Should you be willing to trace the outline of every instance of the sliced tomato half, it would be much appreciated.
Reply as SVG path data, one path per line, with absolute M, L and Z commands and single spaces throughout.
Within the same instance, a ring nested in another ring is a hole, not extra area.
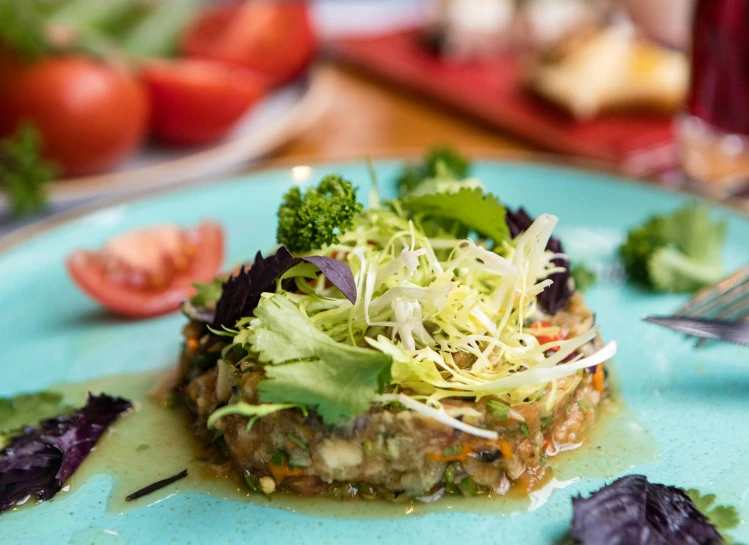
M 194 294 L 193 282 L 210 282 L 217 274 L 223 261 L 224 249 L 224 237 L 222 227 L 214 222 L 208 221 L 189 229 L 181 229 L 175 226 L 162 226 L 133 232 L 111 239 L 102 249 L 95 251 L 78 250 L 71 254 L 66 261 L 67 270 L 80 289 L 103 306 L 115 313 L 126 317 L 143 318 L 158 316 L 177 310 L 182 302 Z
M 210 6 L 189 26 L 182 39 L 182 51 L 191 57 L 212 59 L 247 68 L 264 75 L 275 85 L 290 81 L 302 73 L 312 60 L 316 47 L 316 39 L 310 20 L 307 3 L 302 0 L 256 0 L 244 2 L 235 2 Z
M 143 66 L 142 76 L 150 95 L 152 108 L 151 123 L 152 135 L 161 142 L 176 145 L 195 145 L 208 144 L 225 136 L 235 125 L 257 102 L 264 95 L 267 85 L 261 78 L 241 68 L 233 67 L 215 61 L 199 60 L 173 60 L 169 61 L 150 61 Z

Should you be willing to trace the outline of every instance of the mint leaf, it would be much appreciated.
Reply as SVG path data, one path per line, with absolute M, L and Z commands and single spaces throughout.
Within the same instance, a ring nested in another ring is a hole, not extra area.
M 437 193 L 409 196 L 402 202 L 405 209 L 415 215 L 432 220 L 456 222 L 464 226 L 470 231 L 493 241 L 495 246 L 510 238 L 510 231 L 505 221 L 506 209 L 495 196 L 489 193 L 485 193 L 479 188 L 463 188 L 458 191 L 449 193 Z
M 252 350 L 258 353 L 259 362 L 270 364 L 266 366 L 267 379 L 258 383 L 261 401 L 271 403 L 292 403 L 315 407 L 326 424 L 338 424 L 365 412 L 377 394 L 382 392 L 390 380 L 392 358 L 378 351 L 346 345 L 337 342 L 317 329 L 303 313 L 287 299 L 281 295 L 275 294 L 262 299 L 255 311 L 256 320 L 253 321 L 249 340 Z

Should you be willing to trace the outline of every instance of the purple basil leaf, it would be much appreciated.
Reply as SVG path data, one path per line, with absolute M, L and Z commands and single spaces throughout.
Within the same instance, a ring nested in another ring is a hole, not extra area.
M 570 270 L 570 264 L 567 259 L 556 258 L 551 261 L 557 266 L 564 267 L 565 271 L 552 274 L 548 278 L 552 280 L 553 284 L 545 289 L 538 298 L 541 305 L 549 314 L 554 314 L 564 307 L 572 292 L 569 286 Z M 523 207 L 514 212 L 508 208 L 505 219 L 512 237 L 515 237 L 529 228 L 534 221 Z M 564 253 L 562 245 L 558 239 L 551 237 L 545 249 L 556 253 Z
M 331 258 L 320 256 L 311 256 L 295 259 L 285 246 L 281 246 L 274 255 L 264 259 L 259 251 L 251 268 L 244 268 L 237 274 L 232 276 L 223 284 L 221 297 L 217 303 L 215 317 L 212 325 L 216 330 L 223 326 L 233 327 L 240 318 L 250 316 L 259 303 L 262 294 L 272 289 L 277 279 L 291 267 L 303 261 L 315 265 L 353 304 L 356 299 L 356 289 L 353 276 L 349 267 L 346 263 Z
M 599 490 L 586 499 L 579 497 L 573 499 L 573 518 L 570 536 L 584 545 L 718 545 L 724 542 L 717 530 L 699 510 L 685 492 L 679 488 L 650 483 L 644 475 L 631 475 L 619 479 Z
M 0 512 L 7 510 L 19 501 L 30 495 L 35 495 L 38 500 L 50 499 L 61 489 L 64 483 L 79 467 L 109 425 L 132 406 L 126 399 L 111 397 L 105 394 L 94 396 L 89 394 L 86 406 L 72 414 L 41 421 L 39 428 L 26 426 L 23 434 L 13 438 L 8 446 L 0 452 Z
M 274 284 L 277 278 L 293 265 L 295 259 L 283 245 L 275 254 L 267 258 L 263 258 L 260 252 L 256 253 L 256 258 L 250 269 L 243 267 L 238 274 L 230 276 L 222 286 L 222 294 L 216 305 L 216 314 L 212 325 L 216 330 L 224 326 L 232 328 L 240 318 L 251 315 L 253 310 L 257 307 L 262 293 L 268 291 Z
M 353 275 L 349 266 L 343 262 L 329 257 L 319 256 L 309 256 L 307 257 L 302 257 L 301 260 L 315 265 L 330 282 L 352 303 L 356 302 L 357 291 Z

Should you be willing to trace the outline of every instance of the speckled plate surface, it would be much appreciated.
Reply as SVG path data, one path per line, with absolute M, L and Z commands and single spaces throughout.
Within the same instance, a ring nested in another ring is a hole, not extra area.
M 717 343 L 697 352 L 681 335 L 641 322 L 643 313 L 670 313 L 684 301 L 684 296 L 647 294 L 625 284 L 615 275 L 609 274 L 586 295 L 607 339 L 617 339 L 620 348 L 615 363 L 628 417 L 641 432 L 642 444 L 623 445 L 622 456 L 603 450 L 611 458 L 595 461 L 610 471 L 589 475 L 585 471 L 533 511 L 443 512 L 381 520 L 341 519 L 285 511 L 270 504 L 264 506 L 184 492 L 152 505 L 119 514 L 106 510 L 112 480 L 102 474 L 51 502 L 0 515 L 1 543 L 65 544 L 96 543 L 146 544 L 199 543 L 327 544 L 333 542 L 430 544 L 480 542 L 526 545 L 555 543 L 566 532 L 571 515 L 570 496 L 593 489 L 623 472 L 643 472 L 656 481 L 717 493 L 720 502 L 736 506 L 744 519 L 749 515 L 749 435 L 746 431 L 746 416 L 749 412 L 749 348 Z M 101 210 L 60 225 L 0 254 L 0 396 L 38 390 L 60 382 L 82 381 L 102 376 L 166 368 L 174 363 L 179 349 L 182 316 L 176 315 L 150 321 L 126 322 L 107 316 L 73 286 L 63 267 L 64 256 L 75 247 L 96 247 L 118 232 L 168 221 L 188 225 L 208 216 L 222 221 L 228 235 L 227 264 L 242 260 L 274 243 L 275 215 L 281 195 L 293 181 L 292 170 L 262 172 L 234 180 L 188 189 Z M 615 250 L 627 228 L 652 213 L 670 211 L 690 199 L 686 196 L 587 172 L 522 163 L 478 161 L 474 173 L 507 204 L 524 206 L 533 213 L 549 212 L 560 217 L 557 232 L 572 257 L 610 272 Z M 725 262 L 730 270 L 749 260 L 749 219 L 724 209 L 716 209 L 729 223 Z M 360 186 L 359 196 L 366 197 L 369 185 L 365 164 L 338 164 L 312 167 L 310 181 L 328 172 L 339 172 Z M 398 162 L 378 162 L 376 166 L 386 196 L 392 196 Z M 743 522 L 733 535 L 743 541 L 749 540 L 749 528 Z M 644 451 L 649 453 L 628 458 L 626 453 Z

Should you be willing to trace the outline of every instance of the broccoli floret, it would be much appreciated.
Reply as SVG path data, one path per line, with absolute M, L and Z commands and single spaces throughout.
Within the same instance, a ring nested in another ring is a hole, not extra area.
M 630 231 L 626 241 L 618 250 L 629 277 L 636 282 L 660 291 L 688 292 L 719 281 L 723 275 L 722 260 L 722 247 L 725 237 L 726 226 L 724 222 L 711 222 L 709 206 L 693 204 L 685 207 L 670 215 L 652 217 L 643 225 Z
M 352 228 L 354 216 L 363 209 L 356 199 L 356 192 L 351 183 L 336 175 L 329 175 L 324 178 L 316 188 L 310 188 L 303 195 L 298 187 L 294 187 L 286 193 L 278 213 L 279 223 L 277 234 L 278 243 L 284 245 L 292 252 L 305 252 L 338 242 L 337 235 Z
M 438 147 L 430 150 L 421 163 L 406 165 L 398 178 L 399 196 L 404 197 L 413 192 L 422 183 L 428 179 L 434 178 L 439 174 L 443 176 L 450 176 L 456 179 L 466 179 L 471 167 L 469 160 L 450 147 Z

